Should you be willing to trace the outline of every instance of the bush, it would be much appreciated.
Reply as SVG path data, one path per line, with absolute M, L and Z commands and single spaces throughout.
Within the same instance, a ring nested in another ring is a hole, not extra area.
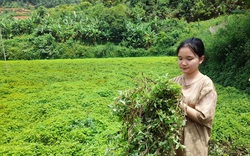
M 129 47 L 138 48 L 142 48 L 146 49 L 150 47 L 153 42 L 153 39 L 155 34 L 151 27 L 150 23 L 142 23 L 136 24 L 129 22 L 126 25 L 126 30 L 123 34 L 124 39 L 123 40 L 121 44 L 124 46 Z
M 4 45 L 7 57 L 7 59 L 12 60 L 24 59 L 27 60 L 38 59 L 39 57 L 38 53 L 34 53 L 33 51 L 33 47 L 31 46 L 30 45 L 30 39 L 33 37 L 31 36 L 19 36 L 21 37 L 16 37 L 12 39 L 6 40 L 4 41 Z
M 32 44 L 34 48 L 34 53 L 37 53 L 39 56 L 38 60 L 39 59 L 50 59 L 59 58 L 58 52 L 54 50 L 56 46 L 56 42 L 54 37 L 50 34 L 44 34 L 44 35 L 36 37 L 35 36 L 32 40 L 31 38 L 30 41 Z
M 152 45 L 156 50 L 157 51 L 156 55 L 175 56 L 176 54 L 174 49 L 176 48 L 176 44 L 184 34 L 188 34 L 189 33 L 188 31 L 187 24 L 184 20 L 180 20 L 176 19 L 172 18 L 174 19 L 167 19 L 159 21 L 154 24 L 156 24 L 158 28 L 156 36 Z
M 250 70 L 250 52 L 249 54 L 250 48 L 250 18 L 249 13 L 245 15 L 240 15 L 234 16 L 228 19 L 227 23 L 224 29 L 220 29 L 212 39 L 209 47 L 207 47 L 208 54 L 207 57 L 207 61 L 205 62 L 205 66 L 203 70 L 216 82 L 225 86 L 233 86 L 239 89 L 244 90 L 250 94 L 250 85 L 249 80 Z

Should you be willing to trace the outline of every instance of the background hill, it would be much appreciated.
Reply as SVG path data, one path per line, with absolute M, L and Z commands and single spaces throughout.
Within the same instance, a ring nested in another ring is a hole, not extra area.
M 72 1 L 51 1 L 57 6 L 50 8 L 39 4 L 46 1 L 16 1 L 11 3 L 6 1 L 2 1 L 2 5 L 6 5 L 1 9 L 0 18 L 0 26 L 7 60 L 26 59 L 48 59 L 108 57 L 128 57 L 151 56 L 169 56 L 176 55 L 175 50 L 180 41 L 190 37 L 199 37 L 204 40 L 207 49 L 206 53 L 207 61 L 203 69 L 211 77 L 217 82 L 225 86 L 233 86 L 246 91 L 249 93 L 250 88 L 249 77 L 250 73 L 249 68 L 249 31 L 249 1 L 245 1 L 239 0 L 235 1 L 207 1 L 203 0 L 191 1 L 130 1 L 128 0 L 98 1 L 85 0 L 80 2 Z M 8 8 L 6 6 L 16 6 L 15 10 Z M 29 7 L 16 9 L 25 4 Z

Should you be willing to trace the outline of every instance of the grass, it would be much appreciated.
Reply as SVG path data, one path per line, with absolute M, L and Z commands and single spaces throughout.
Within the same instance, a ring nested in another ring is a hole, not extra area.
M 143 74 L 151 78 L 155 78 L 159 75 L 165 75 L 167 72 L 171 78 L 181 74 L 177 66 L 177 57 L 142 57 L 140 58 L 118 58 L 96 59 L 52 60 L 14 61 L 8 61 L 9 73 L 6 72 L 4 61 L 0 62 L 1 67 L 0 84 L 0 137 L 0 155 L 110 155 L 118 155 L 122 147 L 118 147 L 117 138 L 117 133 L 121 125 L 121 121 L 113 114 L 109 106 L 119 94 L 118 91 L 127 89 L 135 86 L 137 78 Z M 249 126 L 250 122 L 249 113 L 249 96 L 231 87 L 226 88 L 216 85 L 219 96 L 216 115 L 212 137 L 211 155 L 215 154 L 225 153 L 225 149 L 231 149 L 231 154 L 236 152 L 244 154 L 248 154 L 250 141 L 249 134 L 250 131 Z

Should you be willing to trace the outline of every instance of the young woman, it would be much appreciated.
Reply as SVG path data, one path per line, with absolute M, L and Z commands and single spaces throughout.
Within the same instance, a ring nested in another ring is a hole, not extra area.
M 181 109 L 182 109 L 186 116 L 186 124 L 183 133 L 182 139 L 185 149 L 179 149 L 176 155 L 193 156 L 208 156 L 208 144 L 210 137 L 212 125 L 215 113 L 216 104 L 217 98 L 217 94 L 213 83 L 211 79 L 207 76 L 202 74 L 199 70 L 199 66 L 204 60 L 204 45 L 201 39 L 197 38 L 191 38 L 182 42 L 177 49 L 178 59 L 178 64 L 183 74 L 179 76 L 174 78 L 174 81 L 182 86 L 182 97 L 181 101 L 179 105 Z

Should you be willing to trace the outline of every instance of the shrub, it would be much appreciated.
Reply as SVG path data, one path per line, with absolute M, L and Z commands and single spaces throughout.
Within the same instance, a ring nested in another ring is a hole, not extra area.
M 4 42 L 6 54 L 8 59 L 11 60 L 25 59 L 28 60 L 34 59 L 38 59 L 39 57 L 38 53 L 34 53 L 33 51 L 33 47 L 31 46 L 30 45 L 30 41 L 32 37 L 32 36 L 28 35 L 30 36 L 22 36 L 16 37 L 12 39 L 6 40 Z
M 140 48 L 144 48 L 146 49 L 150 47 L 153 42 L 153 37 L 154 39 L 155 34 L 151 27 L 150 23 L 142 23 L 136 24 L 129 22 L 126 25 L 126 30 L 123 35 L 124 37 L 122 44 L 127 47 Z
M 227 24 L 224 29 L 220 29 L 212 39 L 210 45 L 207 49 L 208 53 L 207 57 L 207 61 L 205 63 L 204 71 L 216 82 L 225 86 L 233 86 L 240 89 L 250 93 L 250 85 L 249 80 L 250 70 L 250 52 L 249 54 L 250 48 L 250 32 L 249 34 L 250 26 L 250 18 L 249 13 L 245 15 L 238 15 L 228 19 Z
M 159 30 L 156 30 L 157 32 L 156 36 L 152 45 L 153 48 L 154 46 L 157 50 L 158 51 L 154 54 L 161 55 L 165 55 L 170 56 L 177 55 L 175 54 L 175 50 L 173 50 L 173 48 L 175 49 L 176 47 L 175 43 L 176 44 L 184 34 L 188 34 L 189 33 L 188 31 L 187 24 L 185 21 L 176 19 L 172 18 L 174 19 L 167 19 L 159 21 L 156 22 L 157 28 Z
M 57 51 L 54 50 L 56 46 L 56 42 L 54 37 L 50 34 L 44 34 L 44 35 L 36 37 L 31 40 L 30 40 L 33 45 L 35 53 L 38 53 L 39 57 L 39 59 L 44 59 L 59 58 L 59 56 L 57 52 Z
M 91 58 L 95 57 L 92 48 L 93 50 L 93 47 L 84 45 L 79 43 L 72 40 L 68 40 L 64 43 L 57 43 L 57 45 L 54 51 L 57 51 L 61 59 L 65 59 L 72 58 L 70 59 L 77 58 Z

